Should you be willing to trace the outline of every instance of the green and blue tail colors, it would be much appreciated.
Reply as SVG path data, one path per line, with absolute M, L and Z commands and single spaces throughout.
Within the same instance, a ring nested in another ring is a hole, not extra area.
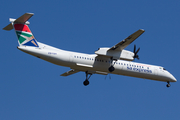
M 28 24 L 31 24 L 28 22 L 28 18 L 29 19 L 35 14 L 31 13 L 25 13 L 25 14 L 18 18 L 19 19 L 14 19 L 10 18 L 10 21 L 11 23 L 2 29 L 7 30 L 12 30 L 14 27 L 17 36 L 19 45 L 22 46 L 20 45 L 28 46 L 39 47 L 39 46 L 36 40 L 33 35 L 28 26 Z
M 20 46 L 21 45 L 30 46 L 39 47 L 36 40 L 33 35 L 28 26 L 29 25 L 23 24 L 16 24 L 15 22 L 14 27 L 18 40 Z

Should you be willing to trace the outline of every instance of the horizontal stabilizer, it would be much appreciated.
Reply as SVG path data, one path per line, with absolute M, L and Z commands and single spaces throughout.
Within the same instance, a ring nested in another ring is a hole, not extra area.
M 9 31 L 13 29 L 12 23 L 10 23 L 10 24 L 3 28 L 3 30 L 8 30 Z
M 27 24 L 31 24 L 27 21 L 35 14 L 31 13 L 25 13 L 25 14 L 18 18 L 19 19 L 14 19 L 10 18 L 9 20 L 11 23 L 2 29 L 4 30 L 8 30 L 8 31 L 13 29 L 13 27 L 12 23 L 18 23 Z
M 14 21 L 15 22 L 20 23 L 24 23 L 30 19 L 34 14 L 32 13 L 26 13 Z

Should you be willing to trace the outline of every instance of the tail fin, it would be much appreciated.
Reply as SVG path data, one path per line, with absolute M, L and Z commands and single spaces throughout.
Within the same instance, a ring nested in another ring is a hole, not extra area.
M 2 29 L 7 30 L 12 30 L 14 27 L 17 36 L 19 45 L 30 46 L 39 47 L 39 46 L 36 40 L 33 35 L 28 26 L 30 24 L 27 20 L 31 18 L 34 14 L 32 13 L 26 13 L 17 19 L 13 19 L 11 18 L 9 19 L 11 23 Z

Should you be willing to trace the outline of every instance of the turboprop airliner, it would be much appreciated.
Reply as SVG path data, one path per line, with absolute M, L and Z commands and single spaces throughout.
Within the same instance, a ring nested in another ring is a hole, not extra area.
M 7 31 L 14 29 L 17 37 L 19 46 L 17 48 L 22 51 L 29 54 L 39 58 L 57 65 L 68 67 L 71 69 L 60 76 L 68 76 L 80 72 L 85 72 L 86 78 L 83 83 L 86 87 L 89 83 L 89 79 L 93 74 L 97 74 L 106 75 L 110 73 L 113 74 L 128 76 L 140 78 L 153 80 L 167 82 L 167 87 L 170 87 L 170 82 L 177 82 L 176 78 L 163 67 L 159 66 L 152 65 L 134 62 L 133 61 L 135 58 L 139 59 L 138 53 L 140 49 L 139 47 L 136 51 L 136 45 L 134 45 L 134 51 L 123 50 L 144 32 L 143 28 L 132 34 L 112 47 L 106 47 L 100 48 L 93 54 L 87 54 L 69 51 L 62 50 L 42 43 L 36 40 L 28 26 L 31 23 L 27 21 L 35 14 L 31 13 L 26 13 L 19 18 L 15 19 L 10 18 L 9 20 L 11 23 L 2 29 L 9 30 Z

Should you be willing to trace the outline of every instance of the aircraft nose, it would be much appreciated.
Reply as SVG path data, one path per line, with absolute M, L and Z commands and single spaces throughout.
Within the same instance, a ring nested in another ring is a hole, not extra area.
M 176 82 L 177 81 L 175 77 L 171 74 L 170 75 L 171 82 Z
M 177 81 L 175 77 L 173 75 L 173 81 L 176 82 Z

